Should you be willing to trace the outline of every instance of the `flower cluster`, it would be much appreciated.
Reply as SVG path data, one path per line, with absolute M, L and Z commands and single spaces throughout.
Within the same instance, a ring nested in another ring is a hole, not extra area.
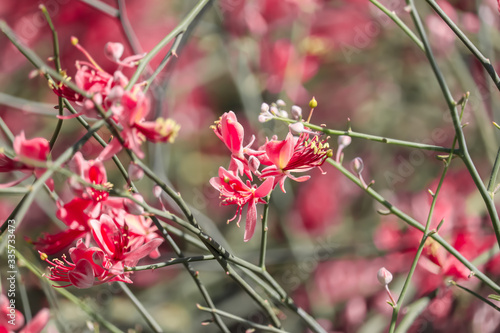
M 140 145 L 147 140 L 151 142 L 173 142 L 179 130 L 179 125 L 170 119 L 159 118 L 154 121 L 147 121 L 146 118 L 150 111 L 150 102 L 143 89 L 145 83 L 138 83 L 129 87 L 129 79 L 120 71 L 124 67 L 134 67 L 144 55 L 137 55 L 121 59 L 124 49 L 123 45 L 119 43 L 107 43 L 105 47 L 105 54 L 110 60 L 119 65 L 118 70 L 111 74 L 102 69 L 85 49 L 79 44 L 77 39 L 73 37 L 71 42 L 87 57 L 88 61 L 76 61 L 75 84 L 92 97 L 89 99 L 65 86 L 63 82 L 51 87 L 56 94 L 76 103 L 80 109 L 79 114 L 60 118 L 67 119 L 81 114 L 91 118 L 97 118 L 101 116 L 96 106 L 106 112 L 111 112 L 111 119 L 118 125 L 123 141 L 123 145 L 119 140 L 115 139 L 104 149 L 99 158 L 105 160 L 110 158 L 124 147 L 132 150 L 140 158 L 144 158 L 144 153 L 140 150 Z
M 278 140 L 277 136 L 266 138 L 266 142 L 256 149 L 250 148 L 255 140 L 254 135 L 246 146 L 243 145 L 244 137 L 244 127 L 238 122 L 235 113 L 231 111 L 223 114 L 219 120 L 212 127 L 215 133 L 225 144 L 231 153 L 231 159 L 228 169 L 220 167 L 218 177 L 214 177 L 210 180 L 210 184 L 219 191 L 222 205 L 236 205 L 237 209 L 234 217 L 228 222 L 238 218 L 237 222 L 239 226 L 243 207 L 248 204 L 244 238 L 245 242 L 250 240 L 254 233 L 257 219 L 256 203 L 266 203 L 265 199 L 278 184 L 285 193 L 284 183 L 287 178 L 300 182 L 308 180 L 310 175 L 297 176 L 293 173 L 300 173 L 309 171 L 315 167 L 319 168 L 332 153 L 326 138 L 321 139 L 319 135 L 308 130 L 304 130 L 298 137 L 289 132 L 284 140 Z M 279 111 L 277 107 L 273 105 L 270 110 L 266 103 L 261 109 L 273 117 L 278 115 L 283 116 L 288 115 L 283 111 Z M 262 182 L 259 187 L 253 183 L 253 176 L 258 177 Z M 292 114 L 298 113 L 297 107 L 293 107 Z M 249 179 L 245 182 L 241 179 L 244 175 Z M 262 170 L 258 169 L 263 166 Z
M 108 191 L 112 186 L 107 180 L 107 176 L 102 162 L 97 160 L 85 160 L 79 151 L 69 163 L 69 167 L 75 176 L 69 179 L 68 184 L 74 194 L 74 198 L 65 204 L 58 202 L 58 209 L 55 215 L 68 226 L 66 230 L 53 234 L 45 234 L 39 239 L 33 243 L 41 255 L 42 259 L 51 264 L 51 272 L 47 277 L 53 281 L 65 282 L 80 288 L 88 288 L 95 284 L 114 281 L 131 282 L 129 278 L 130 273 L 125 271 L 125 266 L 134 267 L 140 259 L 148 255 L 153 258 L 159 258 L 158 247 L 163 241 L 160 237 L 155 226 L 152 226 L 152 221 L 144 216 L 141 207 L 129 199 L 110 197 Z M 47 255 L 55 254 L 69 247 L 76 242 L 78 244 L 69 250 L 71 262 L 63 256 L 63 260 L 56 259 L 51 261 L 47 259 Z M 98 247 L 88 247 L 92 238 Z M 140 196 L 136 194 L 137 199 L 142 200 Z

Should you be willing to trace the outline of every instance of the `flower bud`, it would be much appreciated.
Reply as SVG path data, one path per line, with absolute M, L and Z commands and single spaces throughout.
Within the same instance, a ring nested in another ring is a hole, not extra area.
M 288 118 L 288 114 L 287 111 L 281 110 L 279 113 L 280 117 L 284 118 Z
M 300 119 L 302 116 L 302 110 L 299 106 L 295 105 L 294 104 L 291 108 L 291 113 L 293 118 L 296 119 Z
M 351 161 L 351 167 L 353 171 L 357 174 L 360 174 L 362 171 L 364 167 L 364 165 L 363 160 L 359 157 L 357 157 Z
M 129 176 L 132 181 L 136 181 L 142 179 L 144 175 L 144 171 L 140 166 L 135 163 L 130 163 L 128 168 L 128 172 Z
M 270 107 L 270 113 L 273 115 L 279 115 L 279 111 L 277 107 L 273 105 L 273 106 Z
M 342 135 L 338 137 L 338 143 L 339 147 L 345 148 L 345 147 L 349 146 L 352 140 L 350 136 Z
M 104 52 L 106 57 L 112 61 L 119 61 L 119 60 L 122 56 L 124 51 L 124 47 L 122 43 L 118 43 L 109 42 L 105 44 Z
M 318 102 L 316 100 L 314 96 L 309 103 L 309 106 L 312 108 L 314 108 L 318 106 Z
M 250 156 L 248 160 L 248 164 L 250 169 L 253 173 L 257 173 L 260 165 L 260 161 L 254 156 Z
M 159 185 L 155 185 L 153 188 L 153 193 L 156 198 L 160 198 L 160 197 L 162 193 L 162 189 Z
M 144 213 L 144 209 L 142 206 L 135 202 L 129 199 L 124 199 L 123 201 L 124 207 L 126 212 L 133 215 L 141 215 Z M 143 198 L 140 194 L 136 193 L 132 195 L 135 199 L 141 202 L 145 202 Z
M 269 105 L 266 103 L 262 103 L 261 108 L 261 112 L 264 113 L 268 112 L 269 110 Z
M 304 132 L 304 124 L 301 122 L 297 122 L 292 124 L 291 125 L 290 123 L 289 128 L 292 133 L 292 134 L 296 134 L 298 135 Z
M 279 107 L 285 107 L 286 105 L 286 103 L 281 99 L 280 99 L 276 101 L 276 105 Z
M 380 284 L 384 285 L 384 286 L 389 284 L 392 281 L 393 277 L 393 276 L 390 271 L 388 271 L 385 267 L 381 267 L 383 268 L 380 268 L 377 274 L 377 278 L 380 283 Z

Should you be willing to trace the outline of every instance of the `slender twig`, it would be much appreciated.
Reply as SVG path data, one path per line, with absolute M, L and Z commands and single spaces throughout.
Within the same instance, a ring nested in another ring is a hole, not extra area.
M 13 145 L 15 137 L 1 116 L 0 118 L 0 128 L 7 138 L 11 145 Z
M 452 280 L 449 281 L 450 284 L 459 288 L 467 292 L 475 297 L 479 299 L 483 302 L 487 304 L 496 310 L 500 312 L 500 308 L 496 305 L 484 297 L 480 295 L 472 290 L 463 286 Z
M 52 104 L 36 102 L 17 97 L 7 94 L 3 92 L 0 92 L 0 105 L 9 106 L 7 107 L 18 109 L 24 112 L 44 116 L 55 117 L 56 115 Z
M 127 15 L 126 11 L 126 7 L 125 0 L 116 0 L 118 8 L 118 18 L 120 21 L 122 29 L 129 43 L 134 54 L 140 54 L 143 52 L 141 47 L 140 42 L 132 27 Z
M 350 180 L 361 188 L 369 195 L 388 209 L 393 214 L 412 227 L 423 232 L 425 227 L 420 223 L 399 209 L 388 201 L 371 187 L 365 188 L 362 184 L 358 177 L 330 158 L 325 161 L 333 166 L 343 174 Z M 474 265 L 466 259 L 463 255 L 447 242 L 437 233 L 433 233 L 429 236 L 442 246 L 448 252 L 456 258 L 476 276 L 493 290 L 500 293 L 500 286 L 498 285 L 483 273 Z
M 155 333 L 159 333 L 163 332 L 163 330 L 155 320 L 149 313 L 145 308 L 144 306 L 137 298 L 128 287 L 124 282 L 118 282 L 119 287 L 122 289 L 132 302 L 149 326 Z
M 457 36 L 470 51 L 479 61 L 483 66 L 495 84 L 500 91 L 500 78 L 493 66 L 490 59 L 486 58 L 468 38 L 458 27 L 446 14 L 439 6 L 434 0 L 426 0 L 427 2 L 433 9 L 453 31 Z
M 197 286 L 202 296 L 205 300 L 210 308 L 215 309 L 215 305 L 212 299 L 199 277 L 199 272 L 195 271 L 188 260 L 182 261 L 182 263 L 190 275 Z M 180 259 L 184 259 L 185 257 L 182 251 L 173 239 L 169 234 L 165 228 L 163 228 L 158 219 L 154 216 L 151 216 L 152 219 L 155 225 L 161 233 L 163 238 L 166 240 Z M 229 330 L 218 314 L 214 313 L 212 315 L 215 322 L 221 330 L 221 331 L 226 333 L 230 332 Z
M 212 255 L 202 255 L 198 256 L 194 256 L 178 258 L 173 258 L 170 260 L 165 262 L 146 265 L 140 266 L 129 267 L 125 267 L 125 271 L 133 271 L 154 270 L 160 268 L 181 264 L 184 264 L 185 262 L 189 262 L 206 261 L 213 260 L 216 258 Z
M 311 130 L 318 131 L 324 133 L 328 135 L 344 135 L 356 138 L 366 139 L 367 140 L 389 144 L 408 147 L 440 152 L 449 153 L 453 151 L 455 154 L 459 154 L 460 151 L 451 148 L 414 142 L 395 139 L 379 136 L 371 135 L 353 131 L 349 129 L 347 130 L 338 130 L 330 129 L 320 126 L 309 123 L 304 122 L 304 126 L 310 128 Z M 296 121 L 288 118 L 274 117 L 277 119 L 289 123 L 295 123 Z
M 410 39 L 416 43 L 419 48 L 423 51 L 424 51 L 424 47 L 422 42 L 421 41 L 411 30 L 398 16 L 395 12 L 390 10 L 382 4 L 376 0 L 368 0 L 373 4 L 389 17 L 395 23 L 400 27 L 403 32 L 407 34 Z
M 45 5 L 41 4 L 39 7 L 44 15 L 47 22 L 50 28 L 52 34 L 53 42 L 53 59 L 57 72 L 61 73 L 62 70 L 61 65 L 59 53 L 59 48 L 58 35 L 55 29 L 52 21 Z M 63 123 L 63 119 L 58 119 L 57 123 L 51 138 L 49 142 L 50 149 L 52 150 L 61 130 Z M 64 108 L 63 105 L 63 98 L 60 96 L 58 96 L 58 112 L 62 117 Z
M 426 54 L 443 94 L 451 114 L 461 154 L 460 155 L 470 174 L 484 201 L 490 217 L 498 244 L 500 245 L 500 220 L 494 202 L 475 167 L 468 150 L 466 141 L 456 104 L 435 59 L 422 22 L 413 0 L 407 0 L 407 3 L 410 7 L 410 13 L 422 41 L 424 43 Z
M 176 50 L 177 50 L 184 35 L 184 34 L 185 33 L 181 32 L 175 37 L 175 39 L 170 49 L 163 59 L 159 65 L 151 75 L 145 82 L 146 82 L 145 86 L 143 90 L 144 94 L 147 91 L 157 76 L 158 76 L 168 63 L 172 56 L 177 56 Z
M 399 312 L 402 306 L 405 296 L 407 292 L 418 263 L 420 257 L 425 246 L 426 241 L 432 232 L 429 231 L 431 222 L 437 199 L 443 184 L 446 175 L 450 165 L 453 157 L 452 152 L 444 162 L 444 167 L 437 187 L 432 196 L 432 200 L 427 219 L 423 233 L 423 235 L 410 269 L 396 304 L 393 304 L 393 312 L 389 332 L 393 333 L 395 330 Z M 456 135 L 453 141 L 452 147 L 456 147 L 455 146 L 457 140 Z M 433 231 L 437 232 L 438 230 Z
M 119 10 L 99 0 L 79 0 L 84 3 L 112 17 L 118 17 L 119 15 Z
M 259 265 L 262 270 L 266 270 L 266 266 L 265 262 L 267 245 L 268 231 L 268 219 L 270 200 L 271 194 L 270 192 L 266 199 L 266 203 L 264 207 L 264 210 L 262 220 L 262 228 L 261 245 L 260 252 Z
M 499 169 L 500 169 L 500 147 L 497 152 L 496 158 L 491 172 L 487 190 L 492 198 L 493 198 L 494 194 L 494 190 L 496 185 L 496 181 Z
M 161 51 L 174 37 L 179 35 L 179 33 L 184 32 L 195 19 L 202 10 L 211 3 L 211 0 L 200 0 L 197 4 L 177 26 L 155 46 L 151 51 L 147 53 L 145 57 L 139 61 L 139 64 L 137 69 L 134 73 L 125 89 L 130 89 L 138 80 L 141 74 L 147 66 L 157 53 Z
M 256 323 L 245 319 L 230 313 L 217 309 L 207 308 L 197 304 L 197 308 L 200 310 L 205 311 L 210 313 L 214 313 L 247 325 L 253 328 L 258 329 L 261 331 L 266 332 L 286 333 L 288 332 L 271 326 L 267 326 Z

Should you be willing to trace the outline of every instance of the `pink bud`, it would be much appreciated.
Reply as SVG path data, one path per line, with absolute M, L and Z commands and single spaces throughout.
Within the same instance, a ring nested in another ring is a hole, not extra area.
M 128 169 L 129 176 L 132 181 L 136 181 L 142 179 L 144 175 L 144 170 L 139 166 L 135 163 L 130 163 Z
M 112 61 L 119 61 L 119 60 L 123 54 L 124 50 L 124 48 L 123 44 L 119 43 L 108 42 L 105 46 L 104 51 L 106 57 Z
M 142 206 L 135 202 L 129 199 L 124 199 L 123 202 L 125 210 L 128 213 L 134 215 L 141 215 L 144 213 L 144 209 Z M 144 202 L 143 198 L 140 194 L 136 193 L 132 195 L 136 200 L 140 202 Z
M 342 135 L 338 137 L 338 143 L 339 147 L 345 148 L 345 147 L 349 146 L 352 140 L 350 136 Z
M 364 167 L 364 165 L 363 160 L 359 157 L 357 157 L 351 161 L 351 167 L 353 171 L 357 174 L 360 174 L 362 171 Z
M 162 188 L 160 186 L 156 185 L 155 185 L 153 189 L 153 193 L 156 198 L 159 198 L 161 196 L 162 192 Z
M 254 156 L 250 156 L 248 160 L 248 164 L 250 168 L 250 169 L 253 173 L 257 173 L 260 165 L 260 161 Z
M 380 268 L 377 274 L 377 278 L 381 285 L 388 285 L 392 280 L 393 279 L 393 275 L 384 267 Z
M 291 113 L 293 118 L 296 119 L 300 119 L 302 116 L 302 110 L 299 106 L 295 105 L 294 104 L 291 108 Z
M 302 122 L 295 122 L 297 123 L 290 124 L 289 127 L 290 131 L 294 134 L 300 134 L 304 132 L 304 126 Z

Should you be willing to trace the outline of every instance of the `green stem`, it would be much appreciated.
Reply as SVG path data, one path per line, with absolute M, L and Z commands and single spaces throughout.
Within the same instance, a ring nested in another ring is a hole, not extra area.
M 173 44 L 166 56 L 164 57 L 159 65 L 149 78 L 145 81 L 146 83 L 143 91 L 145 94 L 157 76 L 158 76 L 168 63 L 168 62 L 173 55 L 177 56 L 176 55 L 176 50 L 177 50 L 184 35 L 183 31 L 176 36 Z
M 96 0 L 79 0 L 82 2 L 112 17 L 119 17 L 119 10 L 107 4 L 102 1 Z
M 390 328 L 389 332 L 392 333 L 395 331 L 398 315 L 403 303 L 405 297 L 418 263 L 419 259 L 424 248 L 427 240 L 430 235 L 429 230 L 438 195 L 441 189 L 446 175 L 453 157 L 453 154 L 450 154 L 445 162 L 444 160 L 445 165 L 436 190 L 434 194 L 423 233 L 423 236 L 420 243 L 408 274 L 397 302 L 393 309 L 393 314 L 391 320 Z M 453 141 L 452 147 L 455 147 L 456 141 L 456 136 Z
M 499 169 L 500 169 L 500 147 L 497 152 L 496 158 L 492 169 L 488 185 L 487 190 L 492 198 L 494 197 L 494 189 L 496 185 L 496 181 Z
M 266 270 L 265 260 L 266 256 L 267 243 L 268 235 L 268 221 L 269 207 L 271 194 L 270 192 L 266 199 L 266 203 L 264 209 L 262 220 L 262 232 L 261 243 L 260 254 L 259 265 L 262 270 Z
M 490 60 L 483 55 L 477 48 L 458 27 L 446 14 L 439 6 L 434 0 L 426 0 L 427 2 L 433 9 L 453 31 L 463 43 L 470 51 L 481 63 L 495 84 L 500 91 L 500 78 L 492 65 Z
M 500 312 L 500 308 L 496 305 L 484 297 L 480 295 L 472 290 L 465 287 L 459 284 L 452 280 L 450 280 L 449 283 L 465 291 L 479 299 L 483 302 L 489 305 L 496 310 Z
M 199 310 L 211 313 L 215 313 L 217 314 L 236 321 L 242 323 L 259 330 L 260 331 L 264 332 L 287 333 L 286 331 L 274 327 L 262 325 L 245 319 L 227 312 L 218 309 L 210 308 L 206 308 L 198 304 L 197 303 L 197 307 Z
M 491 219 L 496 238 L 499 245 L 500 245 L 500 221 L 494 202 L 475 167 L 468 150 L 465 137 L 455 102 L 440 70 L 435 59 L 423 25 L 413 0 L 406 0 L 411 9 L 411 15 L 418 32 L 424 44 L 427 57 L 439 84 L 451 114 L 461 153 L 460 155 L 470 174 L 484 201 Z
M 195 19 L 202 10 L 211 3 L 211 0 L 200 0 L 197 4 L 177 26 L 166 36 L 149 52 L 146 55 L 143 59 L 141 59 L 137 68 L 126 87 L 126 90 L 130 90 L 133 85 L 137 82 L 141 74 L 147 66 L 157 53 L 161 51 L 173 38 L 181 33 L 185 32 L 191 23 L 195 21 Z
M 149 313 L 143 305 L 131 291 L 128 287 L 124 282 L 118 282 L 119 287 L 122 289 L 132 302 L 149 326 L 155 333 L 159 333 L 163 332 L 163 330 L 155 320 Z
M 412 41 L 414 41 L 421 50 L 424 51 L 424 47 L 422 42 L 421 41 L 411 30 L 397 15 L 394 11 L 391 11 L 382 4 L 376 0 L 368 0 L 383 12 L 391 19 L 409 36 Z
M 304 126 L 310 128 L 311 130 L 318 131 L 324 133 L 328 135 L 344 135 L 356 138 L 366 139 L 367 140 L 389 144 L 408 147 L 440 152 L 447 153 L 453 152 L 456 154 L 460 153 L 459 151 L 454 149 L 445 147 L 414 142 L 395 139 L 385 137 L 366 134 L 357 132 L 353 132 L 352 130 L 335 130 L 316 125 L 310 123 L 304 122 Z M 296 121 L 291 119 L 279 117 L 274 117 L 277 119 L 289 123 L 295 123 Z
M 199 273 L 193 269 L 189 261 L 190 260 L 184 260 L 182 263 L 190 275 L 197 286 L 202 296 L 205 300 L 210 308 L 214 309 L 215 305 L 204 285 L 202 283 L 199 277 Z M 161 233 L 163 238 L 168 242 L 176 254 L 180 259 L 185 259 L 184 255 L 182 251 L 176 243 L 168 233 L 166 229 L 164 229 L 157 218 L 153 215 L 152 219 L 157 228 Z M 229 333 L 230 331 L 222 320 L 218 315 L 214 313 L 213 315 L 213 319 L 217 325 L 218 325 L 222 332 Z
M 183 264 L 187 262 L 207 261 L 216 259 L 213 255 L 199 255 L 201 256 L 196 256 L 177 258 L 173 258 L 166 262 L 152 264 L 140 266 L 130 267 L 125 267 L 125 271 L 134 271 L 153 270 L 174 265 Z
M 414 219 L 393 205 L 371 187 L 365 188 L 357 177 L 332 159 L 330 158 L 326 160 L 326 161 L 338 170 L 354 183 L 362 189 L 369 195 L 388 209 L 393 214 L 412 227 L 424 232 L 424 226 Z M 500 287 L 483 273 L 479 270 L 458 251 L 441 237 L 438 233 L 433 233 L 429 236 L 442 246 L 448 252 L 456 258 L 466 267 L 473 272 L 475 276 L 487 285 L 493 290 L 500 293 Z

